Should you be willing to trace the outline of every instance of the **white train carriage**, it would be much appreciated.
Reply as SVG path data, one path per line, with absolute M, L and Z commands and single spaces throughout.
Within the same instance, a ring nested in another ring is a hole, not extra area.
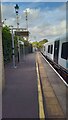
M 43 53 L 46 57 L 47 55 L 47 54 L 48 42 L 44 44 L 43 47 Z
M 65 37 L 61 37 L 59 43 L 60 44 L 59 47 L 59 51 L 58 64 L 65 69 L 68 70 L 68 36 L 63 36 Z
M 43 54 L 49 59 L 53 61 L 54 48 L 54 41 L 52 42 L 48 42 L 44 44 L 43 49 Z
M 53 61 L 54 48 L 54 41 L 52 42 L 48 42 L 46 46 L 45 44 L 46 48 L 46 55 L 49 59 Z
M 64 37 L 61 37 L 52 42 L 48 42 L 44 44 L 43 49 L 43 54 L 49 59 L 54 62 L 54 63 L 60 67 L 61 67 L 66 70 L 68 70 L 68 38 L 67 40 L 68 37 L 62 36 Z

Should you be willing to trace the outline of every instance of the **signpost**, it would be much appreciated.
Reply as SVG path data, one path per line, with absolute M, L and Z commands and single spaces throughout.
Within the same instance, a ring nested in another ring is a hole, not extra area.
M 15 31 L 15 35 L 21 36 L 24 37 L 29 37 L 29 31 Z

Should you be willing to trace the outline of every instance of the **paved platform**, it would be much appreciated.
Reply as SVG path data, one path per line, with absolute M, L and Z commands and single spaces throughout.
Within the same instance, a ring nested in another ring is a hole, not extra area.
M 56 120 L 61 120 L 59 119 L 65 120 L 66 116 L 66 88 L 64 84 L 59 80 L 59 78 L 50 67 L 45 60 L 44 60 L 39 52 L 35 53 L 26 55 L 24 60 L 22 56 L 20 63 L 18 64 L 17 62 L 17 68 L 15 69 L 13 69 L 11 64 L 9 64 L 6 66 L 5 67 L 5 73 L 6 83 L 6 87 L 3 93 L 2 106 L 2 114 L 3 118 L 35 118 L 40 118 L 40 116 L 45 116 L 46 119 L 53 118 Z M 40 76 L 38 78 L 37 71 L 36 64 L 39 68 L 38 75 L 40 72 Z M 41 82 L 42 91 L 43 95 L 42 95 L 41 94 L 40 90 L 40 84 L 37 83 Z M 40 97 L 43 96 L 43 100 L 42 101 L 42 97 Z M 44 106 L 44 110 L 42 109 Z M 39 79 L 40 77 L 41 79 L 41 80 Z M 43 103 L 41 102 L 43 101 Z M 39 112 L 43 112 L 41 113 Z M 43 113 L 44 112 L 44 115 Z
M 6 87 L 3 93 L 2 102 L 2 114 L 3 118 L 38 118 L 38 95 L 37 80 L 36 67 L 35 58 L 35 54 L 33 53 L 34 54 L 30 54 L 25 56 L 24 61 L 22 57 L 21 60 L 21 61 L 18 65 L 17 63 L 17 68 L 15 69 L 12 68 L 10 64 L 9 65 L 5 67 L 5 73 L 6 83 Z
M 64 84 L 57 75 L 47 63 L 42 57 L 43 56 L 39 53 L 37 53 L 37 59 L 39 67 L 40 76 L 41 80 L 41 84 L 43 93 L 43 98 L 44 106 L 45 114 L 46 118 L 55 118 L 53 119 L 57 118 L 59 119 L 59 118 L 63 120 L 66 118 L 66 86 Z

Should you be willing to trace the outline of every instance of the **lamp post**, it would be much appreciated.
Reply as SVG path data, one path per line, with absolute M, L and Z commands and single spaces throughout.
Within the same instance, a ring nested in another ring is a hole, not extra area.
M 28 10 L 27 9 L 24 11 L 25 15 L 26 27 L 27 32 L 28 30 Z M 28 40 L 28 35 L 26 38 L 27 42 Z
M 12 25 L 8 27 L 11 27 L 12 37 L 12 53 L 13 63 L 13 67 L 16 68 L 15 61 L 15 56 L 14 43 L 14 37 L 13 30 L 13 26 Z
M 17 22 L 17 32 L 19 29 L 19 17 L 18 12 L 19 8 L 18 4 L 16 4 L 15 9 Z M 19 40 L 19 36 L 17 36 L 18 44 L 18 63 L 20 60 L 20 49 Z
M 25 11 L 26 17 L 26 28 L 28 32 L 28 14 L 27 10 Z
M 19 8 L 18 4 L 16 4 L 15 9 L 17 21 L 17 28 L 19 28 L 19 17 L 18 12 Z

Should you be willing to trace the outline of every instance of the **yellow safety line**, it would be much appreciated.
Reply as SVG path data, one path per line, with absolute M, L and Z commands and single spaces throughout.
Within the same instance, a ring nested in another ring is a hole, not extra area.
M 39 72 L 37 60 L 36 62 L 36 68 L 37 74 L 38 86 L 38 96 L 39 108 L 39 116 L 40 120 L 41 118 L 45 119 L 44 109 L 43 104 L 43 100 L 41 87 L 40 80 Z

